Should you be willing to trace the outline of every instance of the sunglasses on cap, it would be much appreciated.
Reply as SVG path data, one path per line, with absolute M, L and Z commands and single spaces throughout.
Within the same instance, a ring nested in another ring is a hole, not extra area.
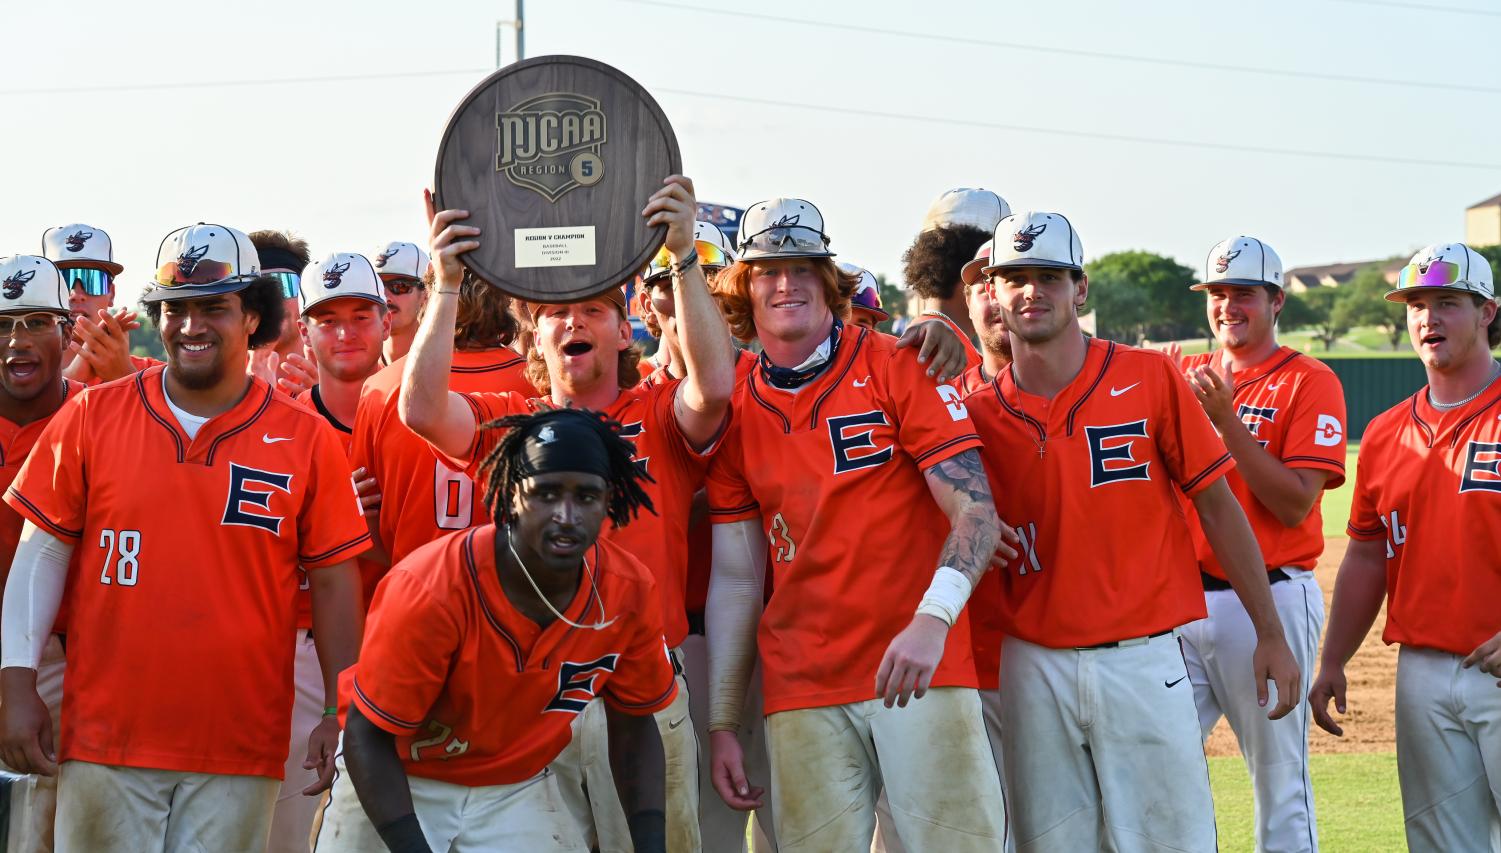
M 1440 260 L 1434 260 L 1424 264 L 1409 264 L 1400 270 L 1397 283 L 1397 290 L 1419 287 L 1453 287 L 1461 283 L 1462 270 L 1459 264 Z
M 386 290 L 396 296 L 404 296 L 415 290 L 424 290 L 425 286 L 420 279 L 403 276 L 392 276 L 382 275 L 381 279 Z
M 706 268 L 724 269 L 733 263 L 723 248 L 713 243 L 702 241 L 695 241 L 694 247 L 699 259 L 700 265 Z M 652 282 L 670 274 L 673 264 L 672 255 L 664 245 L 653 258 L 643 276 L 643 281 Z
M 69 290 L 81 287 L 87 296 L 98 297 L 108 295 L 112 278 L 108 272 L 100 269 L 86 268 L 68 268 L 60 270 Z
M 200 260 L 189 264 L 180 264 L 177 259 L 161 265 L 155 275 L 154 282 L 163 288 L 215 284 L 230 278 L 233 270 L 229 262 Z
M 49 332 L 66 319 L 65 315 L 49 312 L 34 312 L 21 315 L 0 315 L 0 338 L 10 338 L 19 331 L 29 335 L 39 336 Z
M 827 253 L 827 239 L 820 231 L 804 226 L 774 226 L 750 236 L 740 245 L 741 252 L 785 253 L 789 250 L 805 252 Z
M 284 298 L 289 299 L 299 298 L 300 292 L 300 274 L 292 272 L 273 272 L 265 274 L 277 281 Z

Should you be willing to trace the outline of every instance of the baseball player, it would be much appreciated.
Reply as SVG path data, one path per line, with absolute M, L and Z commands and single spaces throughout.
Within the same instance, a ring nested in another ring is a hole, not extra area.
M 0 260 L 0 356 L 0 488 L 9 488 L 48 422 L 62 405 L 81 390 L 81 386 L 62 377 L 62 365 L 67 355 L 70 320 L 67 282 L 57 268 L 45 258 L 23 255 Z M 9 851 L 52 851 L 56 794 L 56 777 L 29 775 L 7 783 L 9 829 L 5 849 Z M 63 649 L 56 632 L 63 627 L 60 618 L 47 638 L 37 673 L 37 691 L 47 707 L 53 731 L 59 731 L 63 673 Z M 24 519 L 6 504 L 0 503 L 0 579 L 9 573 Z
M 381 493 L 380 513 L 373 521 L 379 543 L 393 565 L 416 548 L 450 531 L 465 529 L 485 522 L 486 516 L 476 494 L 474 481 L 460 469 L 434 456 L 427 442 L 402 423 L 397 410 L 406 355 L 371 376 L 364 384 L 353 425 L 351 464 L 373 476 Z M 452 327 L 452 366 L 444 385 L 460 392 L 509 391 L 531 397 L 536 391 L 525 377 L 526 359 L 509 348 L 520 327 L 511 313 L 511 301 L 503 292 L 462 268 L 462 282 L 455 287 L 457 304 Z M 423 294 L 432 293 L 434 270 L 428 268 Z
M 451 346 L 447 330 L 455 315 L 450 283 L 463 271 L 456 256 L 477 246 L 478 229 L 460 224 L 467 215 L 463 210 L 434 213 L 432 250 L 437 279 L 407 364 L 400 406 L 402 421 L 471 478 L 499 434 L 479 427 L 502 416 L 532 411 L 540 405 L 594 409 L 621 423 L 653 481 L 645 487 L 656 513 L 606 535 L 646 565 L 655 577 L 668 644 L 677 662 L 687 630 L 684 596 L 687 567 L 687 530 L 692 497 L 702 484 L 709 456 L 724 428 L 734 383 L 733 347 L 704 279 L 692 232 L 695 204 L 690 180 L 674 175 L 648 202 L 643 214 L 650 225 L 667 224 L 666 246 L 672 255 L 675 332 L 681 347 L 686 378 L 661 384 L 635 384 L 635 360 L 623 291 L 614 289 L 596 299 L 568 305 L 527 304 L 535 323 L 542 374 L 532 374 L 548 395 L 544 402 L 506 393 L 460 394 L 447 389 Z M 697 753 L 685 684 L 679 684 L 679 699 L 656 716 L 667 757 L 669 847 L 674 851 L 699 849 Z M 587 785 L 601 850 L 620 850 L 629 840 L 608 782 Z M 603 767 L 604 746 L 598 711 L 582 719 L 579 746 L 586 766 Z
M 428 254 L 415 244 L 406 242 L 390 242 L 379 248 L 374 257 L 374 264 L 385 290 L 385 300 L 389 310 L 391 331 L 384 347 L 384 364 L 391 364 L 409 351 L 418 326 L 418 321 L 426 296 L 424 280 L 427 276 L 429 261 Z
M 301 315 L 297 321 L 305 344 L 317 365 L 319 382 L 298 396 L 298 401 L 319 414 L 333 429 L 348 455 L 354 417 L 364 379 L 378 370 L 389 323 L 380 282 L 370 261 L 360 254 L 337 253 L 309 264 L 300 274 Z M 306 767 L 306 748 L 302 734 L 319 724 L 325 706 L 321 669 L 312 632 L 312 610 L 306 571 L 302 572 L 298 601 L 292 728 L 282 783 L 277 798 L 267 850 L 276 853 L 305 850 L 319 801 L 303 795 L 303 791 L 318 780 L 314 768 Z M 357 558 L 362 588 L 362 603 L 368 603 L 385 567 Z M 357 489 L 373 490 L 374 483 L 356 470 Z M 378 510 L 379 495 L 362 495 L 362 504 Z
M 337 673 L 357 658 L 361 620 L 353 558 L 369 541 L 337 441 L 318 417 L 247 374 L 248 348 L 270 344 L 280 327 L 281 298 L 275 281 L 259 274 L 259 262 L 247 236 L 223 225 L 199 224 L 169 233 L 159 251 L 155 287 L 142 298 L 161 332 L 169 363 L 87 391 L 54 416 L 4 499 L 26 521 L 6 588 L 0 631 L 0 757 L 18 771 L 58 775 L 57 846 L 65 850 L 250 850 L 265 845 L 288 737 L 291 702 L 266 699 L 291 696 L 298 563 L 309 570 L 326 708 L 335 705 Z M 68 655 L 60 743 L 36 690 L 37 666 L 61 603 L 69 610 Z M 329 716 L 309 734 L 307 758 L 319 766 L 321 787 L 330 782 L 338 722 Z M 69 583 L 68 559 L 76 552 L 79 560 Z
M 1224 476 L 1256 535 L 1276 608 L 1300 672 L 1312 672 L 1324 619 L 1323 597 L 1312 572 L 1323 547 L 1320 501 L 1323 491 L 1344 482 L 1345 402 L 1339 379 L 1321 362 L 1277 343 L 1275 323 L 1284 303 L 1281 260 L 1272 248 L 1254 237 L 1235 236 L 1217 243 L 1207 254 L 1202 281 L 1192 287 L 1206 294 L 1208 323 L 1221 349 L 1182 360 L 1191 388 L 1237 464 Z M 1196 518 L 1190 525 L 1202 580 L 1207 617 L 1185 625 L 1180 633 L 1203 736 L 1206 740 L 1222 716 L 1228 718 L 1253 779 L 1257 851 L 1313 851 L 1318 849 L 1307 745 L 1308 719 L 1304 705 L 1283 721 L 1267 720 L 1245 675 L 1252 666 L 1258 636 Z
M 1423 248 L 1400 273 L 1388 300 L 1405 303 L 1409 338 L 1426 371 L 1428 386 L 1370 421 L 1361 440 L 1349 529 L 1351 539 L 1339 571 L 1319 672 L 1309 695 L 1316 723 L 1335 736 L 1343 732 L 1327 710 L 1331 698 L 1342 715 L 1347 711 L 1344 666 L 1360 646 L 1385 597 L 1388 608 L 1383 641 L 1400 644 L 1396 690 L 1397 757 L 1408 845 L 1414 851 L 1501 850 L 1501 688 L 1501 539 L 1501 368 L 1491 352 L 1501 341 L 1492 270 L 1485 258 L 1461 243 Z
M 276 279 L 281 287 L 283 302 L 283 323 L 279 337 L 273 346 L 261 348 L 251 354 L 250 368 L 267 381 L 293 396 L 316 382 L 316 367 L 306 357 L 297 322 L 300 305 L 300 273 L 312 260 L 307 242 L 288 231 L 268 230 L 252 231 L 249 236 L 263 263 L 263 273 Z M 291 362 L 295 369 L 288 371 L 281 370 L 281 364 Z
M 872 842 L 876 798 L 884 783 L 902 842 L 914 850 L 998 850 L 1004 842 L 1005 808 L 981 718 L 967 624 L 959 617 L 970 591 L 1002 540 L 970 423 L 954 387 L 936 382 L 893 338 L 841 322 L 858 280 L 835 267 L 820 211 L 806 200 L 785 198 L 756 203 L 746 211 L 736 243 L 741 259 L 716 280 L 732 333 L 763 345 L 760 363 L 738 395 L 737 411 L 709 478 L 710 510 L 715 526 L 707 621 L 710 647 L 712 779 L 723 800 L 740 810 L 761 806 L 762 789 L 746 778 L 737 729 L 755 653 L 760 652 L 777 842 L 781 850 L 864 850 Z M 763 574 L 769 555 L 776 584 L 762 614 Z
M 845 274 L 858 277 L 859 281 L 851 297 L 849 322 L 854 325 L 874 331 L 879 324 L 889 319 L 889 315 L 883 308 L 879 291 L 879 285 L 873 274 L 866 270 L 853 264 L 840 262 L 836 265 Z
M 124 268 L 113 259 L 112 240 L 103 229 L 78 223 L 47 229 L 42 238 L 43 256 L 53 261 L 62 273 L 68 292 L 68 303 L 74 321 L 64 369 L 68 378 L 87 384 L 113 380 L 158 363 L 152 358 L 130 355 L 129 332 L 140 327 L 136 312 L 128 309 L 113 310 L 116 278 Z
M 908 286 L 923 298 L 923 315 L 939 317 L 969 343 L 968 367 L 972 368 L 981 362 L 981 353 L 975 346 L 977 330 L 969 316 L 961 279 L 961 270 L 975 255 L 978 248 L 990 238 L 997 222 L 1011 212 L 1008 203 L 992 191 L 982 189 L 956 188 L 945 192 L 932 203 L 926 215 L 920 232 L 903 255 L 904 275 Z
M 1011 345 L 1000 308 L 992 296 L 986 279 L 980 271 L 989 264 L 993 240 L 987 240 L 976 252 L 974 258 L 963 266 L 960 274 L 968 315 L 980 343 L 981 361 L 956 380 L 956 386 L 966 396 L 986 384 L 1008 366 L 1011 360 Z
M 609 764 L 627 814 L 634 851 L 665 851 L 664 766 L 659 735 L 649 715 L 674 703 L 677 683 L 662 640 L 662 622 L 649 570 L 600 533 L 606 517 L 619 528 L 651 503 L 643 487 L 648 477 L 632 460 L 633 446 L 621 436 L 620 426 L 588 411 L 561 409 L 505 419 L 506 435 L 482 463 L 493 522 L 428 543 L 392 569 L 376 594 L 361 660 L 341 681 L 349 702 L 342 758 L 348 770 L 337 779 L 314 844 L 317 853 L 366 852 L 384 845 L 392 851 L 586 851 L 582 835 L 560 804 L 558 780 L 547 768 L 571 737 L 571 721 L 597 697 L 602 698 L 610 736 Z
M 1175 635 L 1177 628 L 1205 614 L 1192 542 L 1179 502 L 1193 502 L 1207 537 L 1257 629 L 1258 647 L 1242 677 L 1254 678 L 1264 705 L 1268 679 L 1276 682 L 1275 718 L 1287 715 L 1299 700 L 1299 673 L 1279 620 L 1255 538 L 1223 476 L 1234 464 L 1175 366 L 1165 355 L 1083 336 L 1076 313 L 1088 294 L 1081 241 L 1065 216 L 1029 211 L 1004 218 L 997 226 L 990 263 L 983 268 L 1013 344 L 1013 363 L 965 401 L 981 437 L 999 514 L 1020 529 L 1022 553 L 1003 562 L 999 605 L 1007 635 L 1001 648 L 1000 697 L 1005 770 L 1018 850 L 1214 850 L 1216 843 L 1213 805 L 1188 674 Z

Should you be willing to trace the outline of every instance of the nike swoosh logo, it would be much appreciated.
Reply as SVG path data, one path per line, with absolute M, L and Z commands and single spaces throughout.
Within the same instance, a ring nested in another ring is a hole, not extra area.
M 272 437 L 268 434 L 263 434 L 263 443 L 270 444 L 292 440 L 292 437 Z
M 1137 386 L 1140 382 L 1136 382 L 1123 388 L 1118 389 L 1112 386 L 1110 390 L 1110 394 L 1113 398 L 1119 396 L 1131 390 Z
M 853 380 L 853 386 L 858 388 L 865 387 L 868 382 L 870 377 L 868 376 L 863 380 Z
M 687 716 L 676 721 L 669 722 L 668 726 L 670 730 L 674 730 L 682 725 L 687 719 Z
M 1164 681 L 1165 687 L 1170 689 L 1182 681 L 1187 677 L 1185 676 L 1171 682 Z
M 1282 387 L 1282 382 L 1277 384 L 1270 384 L 1266 386 L 1266 391 L 1275 391 L 1281 387 Z

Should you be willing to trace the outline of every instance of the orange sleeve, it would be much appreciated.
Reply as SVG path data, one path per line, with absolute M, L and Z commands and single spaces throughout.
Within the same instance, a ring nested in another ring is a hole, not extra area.
M 352 701 L 364 716 L 380 728 L 395 735 L 410 734 L 421 726 L 446 684 L 449 670 L 462 640 L 462 626 L 459 619 L 420 577 L 426 568 L 416 554 L 388 573 L 377 590 L 366 620 L 363 643 L 353 679 Z M 447 555 L 446 549 L 423 549 L 421 553 L 440 558 Z
M 460 394 L 470 407 L 475 417 L 476 430 L 468 451 L 461 457 L 450 457 L 433 448 L 433 453 L 455 470 L 463 472 L 478 484 L 481 480 L 479 469 L 484 460 L 500 441 L 504 431 L 497 428 L 484 429 L 483 424 L 514 414 L 524 414 L 530 411 L 525 397 L 513 392 L 503 391 L 499 392 L 481 392 Z
M 1185 378 L 1166 355 L 1151 352 L 1147 357 L 1154 360 L 1155 366 L 1147 368 L 1160 371 L 1163 394 L 1162 415 L 1154 425 L 1155 439 L 1171 477 L 1187 497 L 1192 498 L 1234 467 L 1233 459 L 1191 390 Z
M 658 596 L 644 568 L 639 568 L 640 582 L 636 587 L 638 599 L 630 603 L 629 610 L 633 631 L 628 645 L 602 692 L 603 699 L 617 710 L 634 715 L 646 715 L 665 709 L 676 698 L 676 682 L 674 669 L 667 649 Z M 623 551 L 616 551 L 611 557 L 628 559 Z
M 63 404 L 44 429 L 5 497 L 6 502 L 25 519 L 58 538 L 76 540 L 82 537 L 87 505 L 84 456 L 90 443 L 84 439 L 89 397 L 87 393 Z
M 374 392 L 367 386 L 360 396 L 352 429 L 351 445 L 349 457 L 351 468 L 363 468 L 374 477 L 373 461 L 375 457 L 376 427 L 379 415 L 383 409 L 384 396 Z
M 1363 443 L 1357 458 L 1357 470 L 1349 520 L 1347 524 L 1348 535 L 1353 539 L 1361 541 L 1385 539 L 1387 534 L 1386 526 L 1382 522 L 1372 489 L 1371 473 L 1367 466 L 1367 456 L 1369 451 L 1374 456 L 1376 445 L 1370 442 L 1369 437 Z M 1367 436 L 1372 432 L 1368 426 Z
M 1307 375 L 1304 385 L 1299 390 L 1287 427 L 1281 461 L 1290 468 L 1318 469 L 1333 472 L 1324 485 L 1325 490 L 1336 488 L 1344 482 L 1347 426 L 1344 394 L 1338 378 L 1332 373 L 1317 371 Z
M 744 475 L 744 457 L 738 424 L 732 423 L 709 467 L 706 482 L 706 491 L 711 523 L 729 523 L 760 518 L 759 506 Z
M 936 383 L 916 360 L 916 350 L 909 348 L 897 352 L 890 358 L 887 368 L 887 391 L 892 401 L 897 424 L 898 439 L 902 447 L 916 462 L 923 471 L 966 450 L 979 448 L 981 443 L 958 389 L 953 385 Z
M 305 499 L 298 517 L 299 561 L 307 569 L 330 566 L 355 557 L 369 547 L 370 536 L 352 480 L 349 461 L 331 427 L 320 421 L 320 428 L 313 430 L 314 444 Z

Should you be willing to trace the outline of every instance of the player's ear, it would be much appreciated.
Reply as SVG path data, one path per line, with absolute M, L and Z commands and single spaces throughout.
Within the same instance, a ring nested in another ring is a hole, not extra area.
M 1074 302 L 1077 307 L 1083 308 L 1086 303 L 1089 283 L 1087 274 L 1080 272 L 1076 282 L 1076 294 Z

